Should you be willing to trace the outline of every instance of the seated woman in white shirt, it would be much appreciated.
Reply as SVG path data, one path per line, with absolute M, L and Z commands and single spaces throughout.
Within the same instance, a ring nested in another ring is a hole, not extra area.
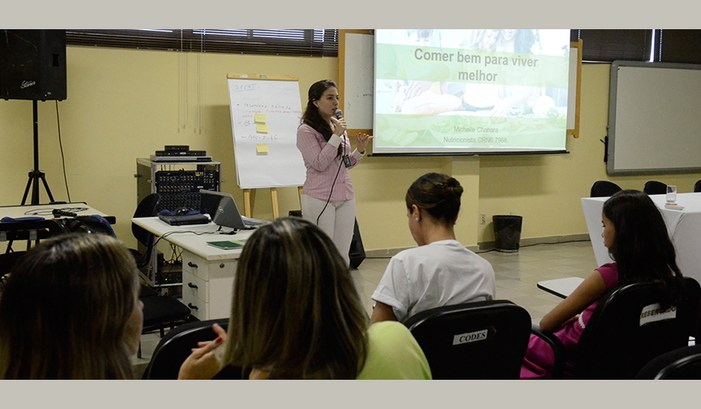
M 419 247 L 405 250 L 392 257 L 381 280 L 371 298 L 376 302 L 371 318 L 373 322 L 389 320 L 403 321 L 421 311 L 436 307 L 476 301 L 491 300 L 495 298 L 495 273 L 490 263 L 464 246 L 456 240 L 454 229 L 460 207 L 460 199 L 464 189 L 455 178 L 440 173 L 427 173 L 416 180 L 409 188 L 405 196 L 409 229 Z

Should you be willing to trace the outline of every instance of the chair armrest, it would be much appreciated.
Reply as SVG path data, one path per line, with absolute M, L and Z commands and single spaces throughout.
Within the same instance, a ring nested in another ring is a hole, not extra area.
M 554 360 L 552 375 L 553 379 L 561 379 L 563 374 L 565 355 L 565 350 L 561 341 L 555 336 L 541 331 L 537 325 L 532 325 L 531 329 L 531 333 L 541 339 L 550 346 L 553 352 Z

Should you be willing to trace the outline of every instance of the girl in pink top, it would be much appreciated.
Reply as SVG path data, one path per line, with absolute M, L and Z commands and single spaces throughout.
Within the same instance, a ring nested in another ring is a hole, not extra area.
M 307 170 L 301 201 L 303 217 L 317 225 L 331 237 L 347 263 L 349 263 L 349 253 L 355 221 L 355 199 L 349 171 L 353 167 L 362 159 L 366 151 L 366 147 L 372 136 L 361 134 L 357 135 L 357 147 L 353 152 L 346 131 L 346 123 L 339 109 L 339 99 L 338 88 L 334 82 L 329 80 L 322 80 L 315 83 L 309 88 L 307 105 L 297 132 L 297 147 L 301 153 Z
M 552 332 L 562 343 L 565 350 L 564 377 L 573 377 L 572 356 L 583 331 L 602 296 L 614 288 L 636 282 L 646 282 L 655 281 L 670 291 L 672 302 L 681 292 L 683 277 L 676 263 L 675 251 L 662 216 L 657 208 L 647 194 L 636 190 L 624 190 L 616 193 L 605 202 L 602 210 L 603 236 L 604 243 L 615 263 L 602 265 L 595 270 L 565 299 L 542 318 L 539 326 L 541 331 L 548 333 Z M 554 357 L 549 344 L 532 334 L 521 370 L 521 378 L 550 378 Z

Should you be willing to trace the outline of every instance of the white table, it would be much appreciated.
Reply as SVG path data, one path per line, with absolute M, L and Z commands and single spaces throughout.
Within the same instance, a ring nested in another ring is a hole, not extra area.
M 537 288 L 538 288 L 562 298 L 568 297 L 584 279 L 580 277 L 567 277 L 561 278 L 548 280 L 544 280 L 537 283 Z
M 96 214 L 107 218 L 111 217 L 83 202 L 74 202 L 70 203 L 35 205 L 13 206 L 0 206 L 0 217 L 4 217 L 7 216 L 15 218 L 33 216 L 43 217 L 47 219 L 55 218 L 51 212 L 55 209 L 60 209 L 73 212 L 80 216 L 87 215 L 92 215 Z M 112 219 L 109 223 L 113 223 Z
M 15 219 L 19 219 L 27 217 L 40 217 L 48 221 L 56 218 L 53 214 L 53 210 L 58 209 L 74 213 L 78 216 L 99 215 L 105 218 L 110 224 L 114 224 L 116 221 L 115 217 L 106 214 L 90 206 L 83 202 L 74 202 L 70 203 L 35 205 L 0 206 L 0 218 L 9 217 Z M 13 236 L 12 232 L 14 227 L 20 228 L 26 231 L 29 241 L 38 241 L 39 237 L 38 231 L 46 229 L 48 224 L 42 221 L 37 224 L 38 229 L 34 230 L 30 228 L 32 223 L 4 223 L 0 231 L 0 242 L 11 240 Z M 61 216 L 57 218 L 62 218 L 65 216 Z
M 192 315 L 201 320 L 229 317 L 232 298 L 233 283 L 237 262 L 243 249 L 225 250 L 211 246 L 206 242 L 229 240 L 244 241 L 252 234 L 253 230 L 240 231 L 233 235 L 223 234 L 217 231 L 218 226 L 213 223 L 196 225 L 174 226 L 169 225 L 156 217 L 133 218 L 132 222 L 152 233 L 156 236 L 156 240 L 165 240 L 182 249 L 182 302 L 192 310 Z
M 677 204 L 684 207 L 680 210 L 665 208 L 666 195 L 650 195 L 650 197 L 660 210 L 675 248 L 677 256 L 677 263 L 683 275 L 694 278 L 701 283 L 701 193 L 677 193 Z M 594 253 L 598 265 L 612 262 L 604 245 L 601 235 L 603 228 L 601 222 L 601 215 L 603 204 L 608 198 L 603 196 L 594 198 L 582 198 L 581 203 Z

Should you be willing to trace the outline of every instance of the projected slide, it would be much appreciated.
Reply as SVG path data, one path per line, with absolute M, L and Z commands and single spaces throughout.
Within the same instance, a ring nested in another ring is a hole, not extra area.
M 468 30 L 438 29 L 375 29 L 375 48 L 374 153 L 438 154 L 485 153 L 564 152 L 566 143 L 570 30 L 520 29 L 490 29 Z

